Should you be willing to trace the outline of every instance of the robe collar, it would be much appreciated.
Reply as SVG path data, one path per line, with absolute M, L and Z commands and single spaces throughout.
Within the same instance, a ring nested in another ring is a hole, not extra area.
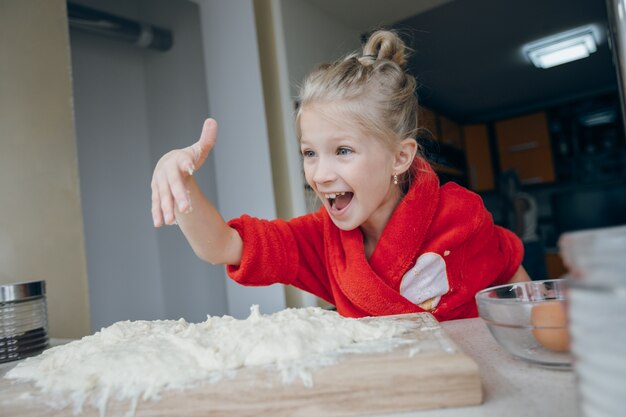
M 345 231 L 336 227 L 324 209 L 324 232 L 327 245 L 326 253 L 331 279 L 336 282 L 347 300 L 337 299 L 337 309 L 342 315 L 353 316 L 371 315 L 375 316 L 425 311 L 399 294 L 400 281 L 403 275 L 414 263 L 422 248 L 439 201 L 439 181 L 436 174 L 428 163 L 423 158 L 416 158 L 411 169 L 414 171 L 414 182 L 408 192 L 398 204 L 375 247 L 369 262 L 365 256 L 363 237 L 360 229 Z

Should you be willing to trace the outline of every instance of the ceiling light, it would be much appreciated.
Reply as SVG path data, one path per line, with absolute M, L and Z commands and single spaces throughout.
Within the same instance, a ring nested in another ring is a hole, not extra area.
M 616 118 L 616 113 L 615 109 L 604 109 L 585 114 L 580 117 L 579 120 L 584 126 L 590 127 L 600 125 L 609 124 L 614 122 Z
M 529 58 L 536 67 L 544 69 L 587 57 L 597 49 L 597 44 L 600 40 L 600 36 L 598 28 L 592 24 L 582 27 L 567 31 L 532 42 L 523 46 L 522 50 Z

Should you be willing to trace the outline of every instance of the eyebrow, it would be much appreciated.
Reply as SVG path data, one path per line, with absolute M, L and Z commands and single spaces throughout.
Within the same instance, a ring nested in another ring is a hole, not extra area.
M 337 136 L 332 136 L 326 139 L 325 142 L 327 142 L 334 143 L 348 140 L 349 141 L 354 141 L 358 139 L 358 138 L 354 136 L 342 135 L 335 135 Z M 301 138 L 299 142 L 301 146 L 302 145 L 311 145 L 303 138 Z

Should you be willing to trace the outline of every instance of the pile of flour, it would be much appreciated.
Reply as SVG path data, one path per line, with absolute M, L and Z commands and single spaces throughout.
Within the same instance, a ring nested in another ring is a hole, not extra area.
M 116 323 L 80 340 L 50 349 L 17 365 L 5 377 L 11 379 L 31 382 L 59 407 L 73 406 L 74 414 L 79 414 L 87 400 L 100 411 L 101 416 L 106 415 L 106 405 L 109 398 L 131 401 L 131 415 L 139 400 L 155 400 L 163 390 L 189 388 L 204 383 L 214 383 L 225 377 L 235 377 L 237 369 L 250 366 L 273 366 L 287 384 L 300 377 L 306 386 L 312 383 L 310 370 L 332 364 L 345 352 L 367 352 L 388 350 L 402 343 L 401 335 L 409 330 L 408 323 L 399 321 L 380 319 L 372 321 L 344 318 L 336 313 L 318 308 L 288 309 L 269 315 L 260 314 L 258 306 L 253 306 L 249 317 L 242 321 L 229 316 L 210 317 L 203 323 L 189 323 L 181 319 L 177 321 L 126 321 Z

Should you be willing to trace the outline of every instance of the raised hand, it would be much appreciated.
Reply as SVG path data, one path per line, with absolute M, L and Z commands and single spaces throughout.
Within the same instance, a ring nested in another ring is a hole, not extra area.
M 187 182 L 196 170 L 200 169 L 216 142 L 218 129 L 216 121 L 208 118 L 204 123 L 201 135 L 197 142 L 186 148 L 173 150 L 164 155 L 158 162 L 155 168 L 151 182 L 152 198 L 152 205 L 151 210 L 154 226 L 159 227 L 165 224 L 173 224 L 175 220 L 175 205 L 180 213 L 189 213 L 192 208 L 187 186 Z

